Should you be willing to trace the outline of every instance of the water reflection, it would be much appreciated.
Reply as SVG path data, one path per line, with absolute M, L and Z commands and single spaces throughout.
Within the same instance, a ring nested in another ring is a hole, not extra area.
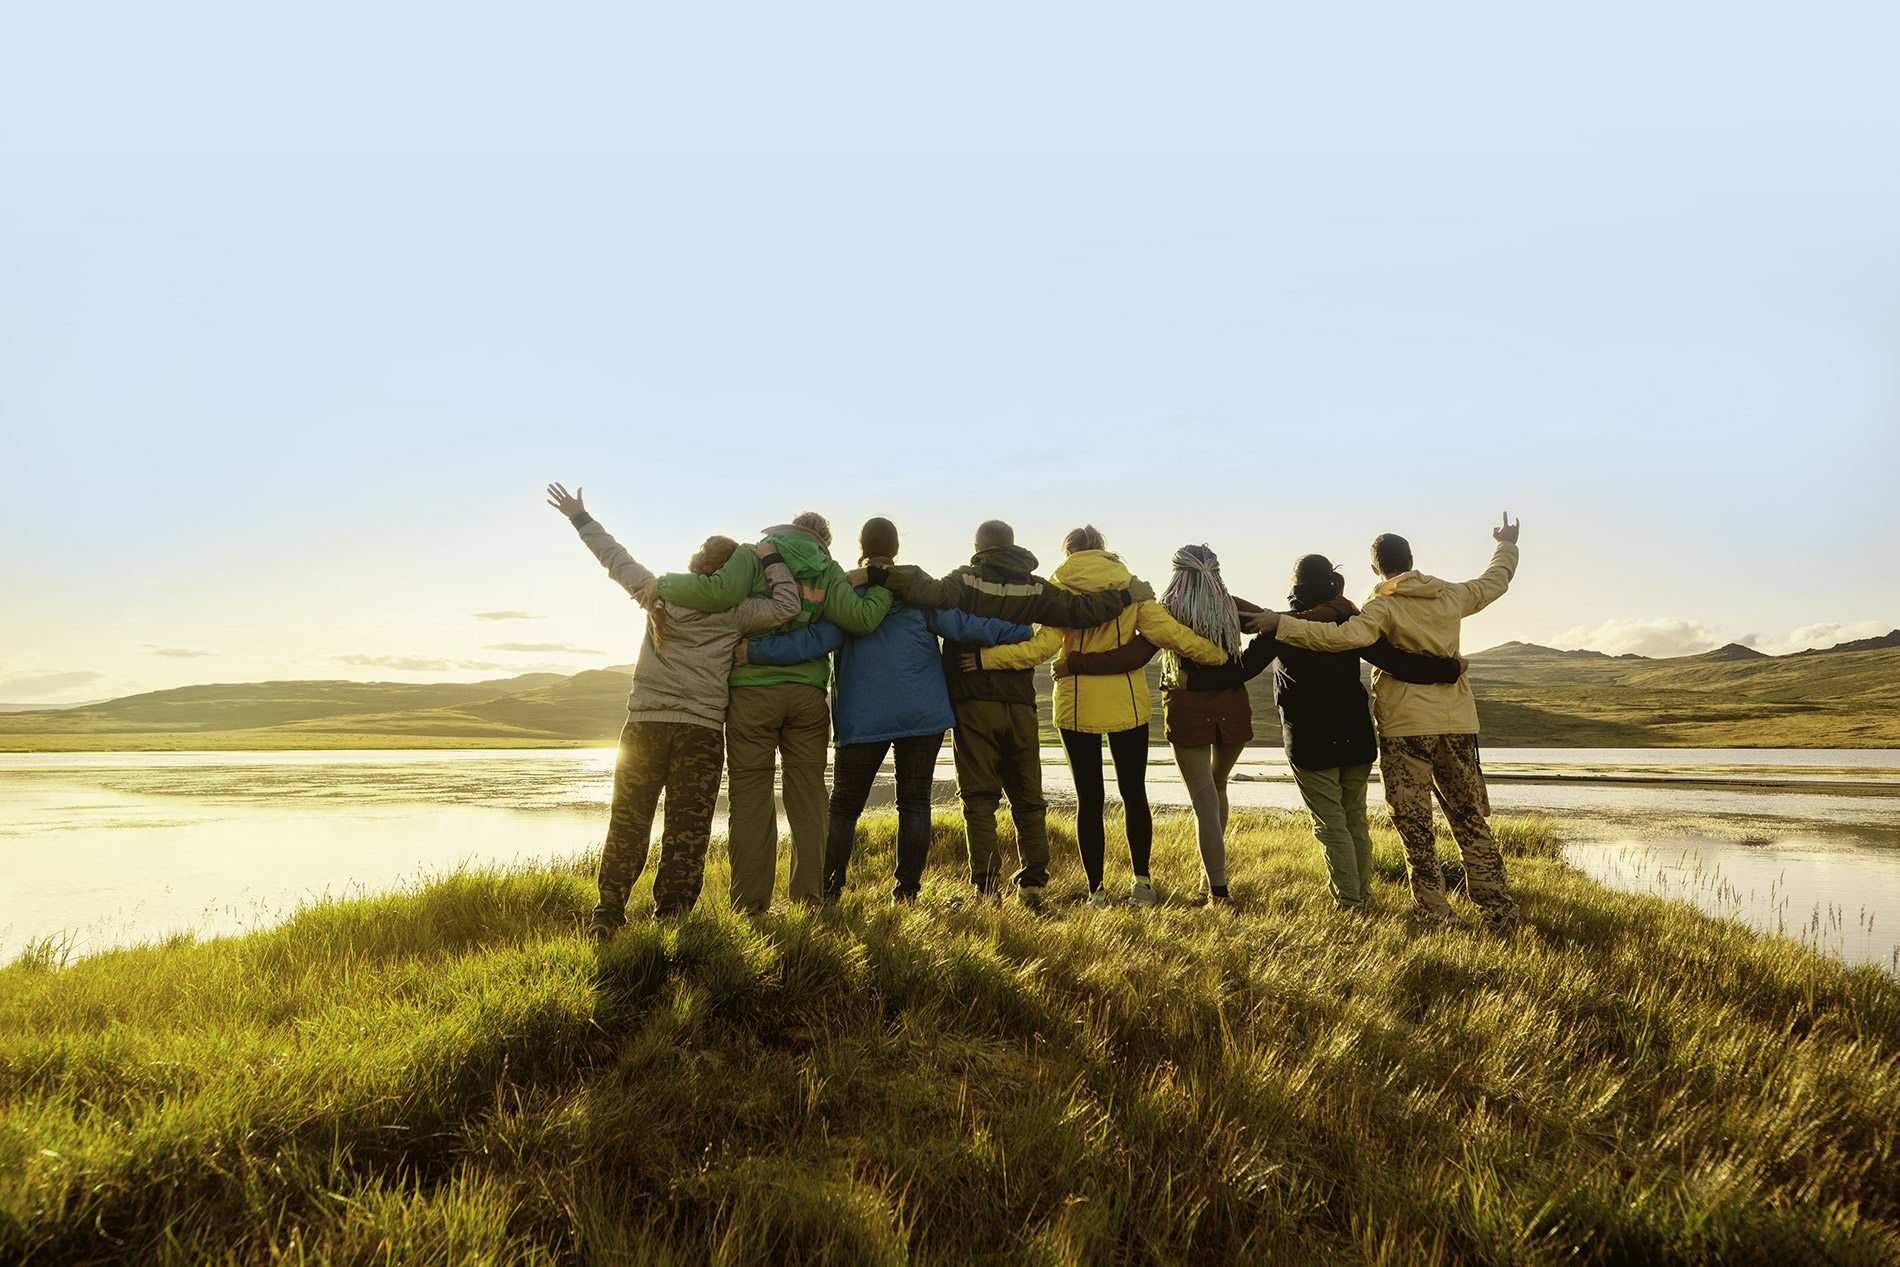
M 30 940 L 65 930 L 80 953 L 186 930 L 205 935 L 258 926 L 318 895 L 377 890 L 450 867 L 574 856 L 598 844 L 611 791 L 612 749 L 542 751 L 0 754 L 0 955 L 9 958 Z M 1900 755 L 1890 751 L 1614 750 L 1506 749 L 1486 752 L 1494 806 L 1504 812 L 1543 812 L 1557 818 L 1575 864 L 1605 883 L 1689 900 L 1770 931 L 1839 930 L 1830 949 L 1854 959 L 1888 960 L 1900 927 Z M 1258 749 L 1241 762 L 1230 798 L 1236 806 L 1297 810 L 1299 795 L 1277 749 Z M 1184 810 L 1188 800 L 1165 748 L 1152 752 L 1148 793 L 1158 807 Z M 1045 785 L 1053 803 L 1073 802 L 1073 787 L 1059 749 L 1045 749 Z M 947 756 L 938 768 L 937 799 L 954 804 L 954 768 Z M 873 792 L 873 805 L 890 802 L 889 770 Z

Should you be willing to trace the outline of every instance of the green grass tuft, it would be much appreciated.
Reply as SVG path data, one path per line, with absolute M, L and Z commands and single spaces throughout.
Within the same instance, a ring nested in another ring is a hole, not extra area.
M 896 833 L 892 815 L 866 818 L 849 898 L 838 908 L 746 920 L 725 909 L 723 849 L 716 844 L 701 910 L 676 924 L 639 919 L 603 949 L 582 940 L 591 860 L 509 871 L 457 871 L 390 895 L 319 902 L 268 932 L 71 958 L 43 942 L 0 975 L 0 1261 L 32 1263 L 612 1263 L 1891 1262 L 1900 1256 L 1900 988 L 1889 978 L 1661 901 L 1601 889 L 1562 864 L 1547 821 L 1495 819 L 1531 929 L 1504 937 L 1410 926 L 1397 841 L 1379 827 L 1374 920 L 1335 915 L 1303 816 L 1236 814 L 1231 910 L 1199 905 L 1191 819 L 1157 823 L 1158 910 L 1088 911 L 1066 823 L 1046 915 L 978 903 L 965 892 L 961 827 L 941 815 L 923 901 L 908 910 L 884 904 Z

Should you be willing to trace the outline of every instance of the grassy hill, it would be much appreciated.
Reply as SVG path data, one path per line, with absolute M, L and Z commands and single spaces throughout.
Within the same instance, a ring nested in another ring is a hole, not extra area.
M 1473 656 L 1471 673 L 1487 745 L 1495 747 L 1900 747 L 1900 635 L 1834 649 L 1774 658 L 1736 645 L 1696 656 L 1656 660 L 1510 643 Z M 469 684 L 282 682 L 179 688 L 70 709 L 0 714 L 0 751 L 430 747 L 549 747 L 611 744 L 620 731 L 628 685 L 627 670 L 623 667 L 563 676 L 544 673 Z M 1257 743 L 1280 743 L 1270 674 L 1251 682 Z M 1036 669 L 1044 743 L 1059 743 L 1049 715 L 1050 677 L 1046 666 Z M 1158 662 L 1148 666 L 1151 696 L 1159 702 Z M 1163 727 L 1157 710 L 1150 732 L 1161 743 Z
M 1197 863 L 1186 817 L 1158 824 L 1156 911 L 1086 909 L 1069 824 L 1054 821 L 1059 869 L 1048 915 L 964 901 L 961 831 L 941 820 L 921 903 L 893 911 L 877 891 L 892 866 L 894 816 L 865 822 L 852 889 L 837 909 L 749 921 L 726 908 L 724 846 L 715 840 L 700 910 L 681 922 L 636 921 L 601 951 L 577 934 L 592 897 L 589 860 L 504 873 L 461 871 L 396 894 L 320 902 L 254 936 L 115 951 L 63 967 L 53 946 L 0 972 L 0 1259 L 10 1263 L 1209 1264 L 1888 1264 L 1900 1260 L 1900 988 L 1876 966 L 1856 968 L 1657 898 L 1606 891 L 1554 859 L 1548 823 L 1500 822 L 1529 928 L 1503 937 L 1409 926 L 1395 839 L 1376 832 L 1374 918 L 1336 916 L 1304 818 L 1239 812 L 1231 828 L 1234 907 L 1210 912 L 1189 901 Z

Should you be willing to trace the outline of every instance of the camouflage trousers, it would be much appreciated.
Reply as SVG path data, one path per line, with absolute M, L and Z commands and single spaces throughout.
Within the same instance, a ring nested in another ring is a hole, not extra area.
M 1485 820 L 1490 810 L 1475 733 L 1380 738 L 1380 769 L 1386 800 L 1407 855 L 1408 872 L 1418 914 L 1438 922 L 1453 919 L 1432 830 L 1432 799 L 1435 791 L 1460 850 L 1469 895 L 1487 920 L 1515 919 L 1518 909 L 1508 890 L 1501 852 Z
M 711 826 L 723 767 L 723 731 L 691 723 L 629 720 L 623 729 L 615 770 L 608 831 L 599 874 L 599 902 L 593 915 L 596 926 L 614 928 L 624 924 L 626 902 L 647 861 L 652 823 L 662 791 L 666 794 L 660 858 L 654 881 L 655 915 L 682 914 L 694 907 L 702 886 Z

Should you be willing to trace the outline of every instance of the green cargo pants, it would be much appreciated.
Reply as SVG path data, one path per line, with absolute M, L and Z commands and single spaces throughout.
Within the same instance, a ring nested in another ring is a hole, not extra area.
M 980 893 L 996 889 L 1002 864 L 995 820 L 1002 796 L 1007 795 L 1018 838 L 1020 867 L 1011 878 L 1020 887 L 1041 888 L 1048 879 L 1049 850 L 1037 715 L 1033 704 L 983 700 L 955 701 L 954 756 L 968 842 L 971 881 Z
M 759 913 L 771 905 L 776 867 L 778 836 L 773 790 L 775 756 L 782 757 L 782 791 L 792 842 L 788 890 L 792 900 L 821 901 L 828 804 L 825 777 L 830 729 L 826 691 L 800 682 L 738 686 L 731 690 L 725 734 L 728 764 L 730 899 L 736 910 Z
M 1370 893 L 1372 847 L 1366 818 L 1366 797 L 1371 764 L 1311 771 L 1289 763 L 1312 820 L 1314 837 L 1321 845 L 1327 867 L 1330 891 L 1337 907 L 1344 910 L 1361 910 Z

